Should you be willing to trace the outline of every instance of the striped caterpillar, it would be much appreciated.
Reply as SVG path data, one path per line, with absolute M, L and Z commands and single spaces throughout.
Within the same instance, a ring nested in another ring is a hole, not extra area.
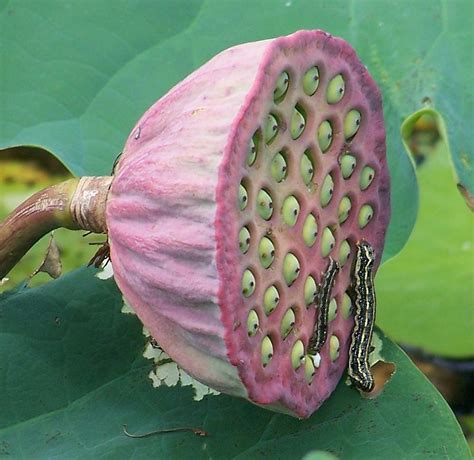
M 373 268 L 375 260 L 375 252 L 371 245 L 364 241 L 360 241 L 357 245 L 357 252 L 355 266 L 353 274 L 355 278 L 354 289 L 354 325 L 349 354 L 349 364 L 348 369 L 349 377 L 353 384 L 359 389 L 365 392 L 370 392 L 374 387 L 374 379 L 371 373 L 368 358 L 371 351 L 371 344 L 376 311 L 376 302 L 373 275 Z
M 329 306 L 331 298 L 331 293 L 334 283 L 336 275 L 340 269 L 339 265 L 337 262 L 330 258 L 328 266 L 324 274 L 318 297 L 318 315 L 312 337 L 310 339 L 308 349 L 308 353 L 314 355 L 319 352 L 326 341 L 328 329 L 328 320 Z

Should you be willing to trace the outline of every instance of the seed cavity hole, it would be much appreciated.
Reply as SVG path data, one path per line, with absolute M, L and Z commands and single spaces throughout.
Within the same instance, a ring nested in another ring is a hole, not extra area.
M 290 308 L 287 311 L 283 317 L 281 323 L 280 330 L 282 338 L 283 339 L 284 339 L 288 336 L 295 326 L 296 318 L 294 310 Z
M 349 216 L 349 215 L 352 205 L 350 198 L 346 196 L 341 199 L 341 200 L 339 204 L 338 211 L 338 219 L 340 224 L 341 224 L 346 221 Z
M 340 267 L 344 266 L 350 256 L 351 250 L 348 240 L 344 240 L 341 244 L 339 250 L 339 255 L 338 259 Z
M 361 119 L 361 115 L 359 111 L 353 109 L 349 111 L 344 120 L 343 126 L 344 134 L 346 141 L 350 141 L 354 138 L 360 127 Z
M 356 167 L 357 161 L 355 157 L 354 156 L 349 154 L 346 154 L 341 157 L 340 162 L 341 172 L 344 179 L 349 179 L 352 175 L 352 174 Z
M 304 364 L 306 356 L 305 357 L 304 345 L 302 341 L 298 339 L 293 346 L 291 353 L 291 363 L 294 370 L 296 370 L 303 364 Z
M 342 309 L 341 307 L 343 317 L 344 319 L 348 319 L 352 313 L 352 303 L 351 299 L 347 293 L 344 293 L 342 301 Z
M 327 88 L 326 96 L 328 104 L 334 104 L 338 102 L 343 98 L 345 91 L 345 81 L 342 75 L 338 74 L 332 79 L 330 81 Z
M 265 220 L 269 220 L 273 213 L 273 203 L 272 198 L 266 190 L 262 189 L 258 192 L 257 199 L 257 210 L 260 216 Z
M 306 124 L 306 119 L 305 114 L 302 108 L 297 105 L 293 110 L 290 126 L 290 134 L 292 139 L 295 140 L 299 138 L 303 132 L 305 128 Z
M 318 291 L 316 282 L 314 278 L 310 275 L 309 275 L 305 281 L 304 290 L 305 303 L 307 307 L 314 304 L 316 302 L 317 296 Z
M 324 179 L 321 189 L 320 196 L 320 202 L 322 207 L 326 207 L 328 205 L 332 198 L 334 191 L 334 182 L 332 177 L 329 173 Z
M 273 356 L 274 351 L 272 342 L 269 336 L 265 336 L 262 341 L 261 346 L 261 358 L 262 366 L 265 367 L 269 364 Z
M 284 200 L 282 207 L 282 217 L 284 222 L 292 228 L 296 223 L 300 212 L 300 205 L 298 201 L 295 196 L 291 195 Z
M 258 132 L 255 132 L 250 141 L 247 155 L 246 162 L 249 167 L 253 165 L 255 162 L 257 157 L 258 141 Z
M 333 234 L 329 227 L 326 227 L 323 231 L 322 237 L 321 240 L 321 253 L 323 257 L 327 257 L 335 246 L 335 239 Z
M 288 172 L 288 167 L 286 159 L 284 155 L 280 152 L 273 157 L 270 167 L 271 173 L 274 180 L 278 183 L 282 182 L 287 176 Z
M 275 248 L 273 243 L 271 239 L 265 236 L 260 240 L 259 247 L 259 255 L 260 261 L 262 265 L 265 269 L 269 268 L 273 262 L 275 255 Z
M 241 285 L 242 289 L 242 293 L 245 297 L 249 297 L 250 296 L 254 293 L 256 285 L 255 277 L 250 269 L 246 269 L 243 274 L 242 279 Z
M 340 352 L 340 345 L 338 337 L 336 335 L 332 335 L 330 338 L 329 344 L 330 358 L 332 362 L 336 361 L 339 356 Z
M 324 120 L 320 125 L 318 129 L 318 143 L 321 150 L 324 154 L 328 150 L 332 143 L 333 137 L 333 129 L 331 124 L 328 120 Z
M 337 303 L 335 298 L 332 298 L 329 304 L 328 313 L 328 320 L 329 322 L 333 321 L 336 317 L 337 313 Z
M 290 77 L 289 76 L 288 72 L 284 71 L 279 75 L 279 76 L 277 80 L 273 95 L 274 102 L 279 103 L 283 100 L 288 90 Z
M 318 227 L 316 219 L 313 214 L 309 214 L 306 218 L 303 227 L 303 239 L 307 247 L 312 247 L 316 240 L 318 232 Z
M 283 275 L 287 285 L 290 286 L 293 284 L 298 277 L 300 272 L 300 264 L 298 258 L 294 254 L 290 252 L 285 257 L 283 263 Z
M 257 312 L 254 310 L 250 310 L 247 320 L 247 333 L 249 337 L 250 337 L 254 336 L 257 332 L 259 327 L 259 318 Z
M 316 370 L 312 359 L 310 355 L 307 355 L 305 359 L 305 378 L 309 386 L 312 383 Z
M 306 95 L 311 96 L 316 93 L 319 86 L 320 78 L 320 74 L 319 69 L 316 65 L 307 70 L 303 77 L 303 90 Z
M 247 207 L 248 201 L 248 195 L 247 191 L 245 187 L 241 182 L 239 186 L 238 199 L 238 205 L 240 210 L 242 211 Z
M 311 159 L 310 151 L 306 151 L 302 156 L 300 163 L 300 171 L 304 184 L 308 186 L 311 182 L 314 176 L 314 172 L 315 170 L 314 165 Z
M 263 301 L 265 314 L 268 316 L 275 310 L 278 305 L 280 299 L 280 295 L 278 290 L 274 284 L 265 291 Z
M 369 166 L 366 166 L 362 169 L 360 177 L 359 184 L 361 190 L 365 190 L 369 187 L 373 180 L 375 176 L 375 172 L 374 169 Z
M 266 144 L 269 144 L 274 140 L 278 133 L 279 128 L 278 121 L 275 115 L 271 114 L 268 114 L 266 122 L 264 128 L 264 140 Z
M 372 206 L 366 204 L 361 207 L 361 208 L 359 212 L 358 219 L 358 224 L 361 229 L 366 227 L 368 224 L 372 219 L 374 214 Z
M 242 254 L 246 254 L 247 253 L 250 246 L 251 238 L 250 233 L 248 228 L 244 226 L 245 227 L 242 227 L 239 233 L 239 248 Z

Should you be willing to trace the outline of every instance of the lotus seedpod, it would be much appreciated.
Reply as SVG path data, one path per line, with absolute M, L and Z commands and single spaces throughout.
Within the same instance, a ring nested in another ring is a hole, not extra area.
M 353 320 L 349 300 L 356 243 L 365 239 L 377 254 L 374 270 L 380 263 L 390 211 L 389 180 L 385 152 L 385 135 L 380 91 L 348 43 L 321 31 L 300 31 L 290 36 L 239 45 L 218 54 L 170 90 L 145 113 L 130 133 L 111 177 L 76 179 L 67 186 L 74 188 L 67 228 L 107 232 L 115 280 L 123 295 L 163 350 L 189 375 L 218 391 L 245 398 L 260 406 L 302 418 L 309 417 L 333 392 L 347 365 Z M 337 274 L 330 295 L 341 310 L 328 324 L 327 341 L 314 356 L 307 349 L 316 324 L 319 288 L 330 258 L 346 263 Z M 4 276 L 19 252 L 0 246 L 0 279 Z M 350 155 L 357 159 L 353 174 L 345 174 L 340 160 L 346 153 L 350 141 Z M 0 229 L 0 240 L 17 228 L 18 221 L 7 221 Z M 100 191 L 92 200 L 81 200 L 93 186 Z M 85 218 L 94 205 L 96 220 Z

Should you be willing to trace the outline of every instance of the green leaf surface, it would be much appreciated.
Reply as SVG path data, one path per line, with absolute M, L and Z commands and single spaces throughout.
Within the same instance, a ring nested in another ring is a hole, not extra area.
M 420 209 L 416 226 L 403 252 L 383 266 L 378 273 L 377 282 L 379 307 L 377 323 L 397 342 L 419 347 L 433 354 L 457 358 L 468 358 L 474 356 L 474 216 L 457 190 L 449 155 L 449 149 L 441 118 L 439 124 L 440 140 L 431 151 L 428 147 L 426 158 L 417 170 L 420 193 Z M 409 140 L 412 119 L 404 123 L 404 136 Z M 439 118 L 437 112 L 423 111 L 432 115 Z M 413 145 L 407 142 L 407 149 L 413 149 Z M 420 114 L 413 114 L 417 119 Z
M 332 396 L 314 416 L 304 421 L 266 411 L 243 400 L 222 395 L 194 402 L 189 388 L 153 388 L 147 376 L 151 363 L 140 356 L 145 342 L 137 317 L 120 313 L 121 298 L 113 281 L 99 281 L 90 270 L 82 269 L 39 288 L 22 288 L 0 295 L 0 454 L 10 458 L 124 459 L 133 458 L 208 459 L 301 458 L 315 450 L 323 450 L 342 458 L 436 458 L 469 459 L 470 455 L 460 429 L 445 401 L 405 355 L 389 339 L 383 338 L 385 359 L 396 362 L 398 370 L 380 397 L 374 400 L 363 400 L 356 391 L 341 382 Z M 132 434 L 176 427 L 195 427 L 208 431 L 209 437 L 198 437 L 191 433 L 175 433 L 161 434 L 142 439 L 130 439 L 121 432 L 124 423 Z
M 388 155 L 392 181 L 392 218 L 384 256 L 387 260 L 403 248 L 413 226 L 417 210 L 417 187 L 412 165 L 403 150 L 399 133 L 400 122 L 429 98 L 446 115 L 461 176 L 471 162 L 468 139 L 471 123 L 469 108 L 470 77 L 468 67 L 463 65 L 469 57 L 468 37 L 470 1 L 411 1 L 334 0 L 330 2 L 310 0 L 163 0 L 156 2 L 145 0 L 85 0 L 74 2 L 54 0 L 2 0 L 0 4 L 0 147 L 24 144 L 40 145 L 55 154 L 76 174 L 100 175 L 110 173 L 112 164 L 134 124 L 144 111 L 170 88 L 222 49 L 240 43 L 288 34 L 300 29 L 322 29 L 349 40 L 382 88 L 387 126 Z

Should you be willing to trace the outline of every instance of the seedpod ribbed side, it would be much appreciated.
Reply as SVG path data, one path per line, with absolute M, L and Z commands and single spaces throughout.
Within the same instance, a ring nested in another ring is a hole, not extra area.
M 363 238 L 374 247 L 379 265 L 390 213 L 389 180 L 385 154 L 385 135 L 380 91 L 347 42 L 320 31 L 301 31 L 289 36 L 237 46 L 220 53 L 168 92 L 145 113 L 128 138 L 110 190 L 107 205 L 107 221 L 112 262 L 117 283 L 127 299 L 156 340 L 175 361 L 196 379 L 222 392 L 247 398 L 260 405 L 300 417 L 309 417 L 333 391 L 347 364 L 353 317 L 346 312 L 356 243 Z M 331 257 L 342 265 L 333 288 L 328 338 L 316 358 L 306 354 L 317 316 L 316 292 Z

